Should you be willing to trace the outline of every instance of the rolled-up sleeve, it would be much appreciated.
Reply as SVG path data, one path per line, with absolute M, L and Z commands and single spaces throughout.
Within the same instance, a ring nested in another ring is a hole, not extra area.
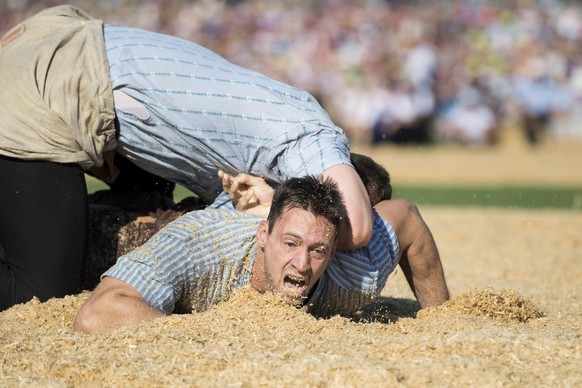
M 143 246 L 119 258 L 116 264 L 101 276 L 110 276 L 127 283 L 139 291 L 146 302 L 153 307 L 168 313 L 173 313 L 176 303 L 182 297 L 183 287 L 184 267 L 188 262 L 189 250 L 184 248 L 184 244 L 170 234 L 160 233 L 152 238 Z

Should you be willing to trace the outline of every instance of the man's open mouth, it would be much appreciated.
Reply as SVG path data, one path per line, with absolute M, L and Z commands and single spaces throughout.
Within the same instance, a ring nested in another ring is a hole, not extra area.
M 293 286 L 299 288 L 304 288 L 306 285 L 305 279 L 301 277 L 287 276 L 286 276 L 284 280 L 286 285 L 291 286 Z

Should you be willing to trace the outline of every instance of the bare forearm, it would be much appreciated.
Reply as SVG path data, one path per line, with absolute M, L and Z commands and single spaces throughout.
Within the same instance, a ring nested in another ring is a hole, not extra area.
M 449 300 L 449 293 L 445 281 L 444 276 L 438 277 L 435 276 L 429 283 L 425 282 L 416 282 L 416 291 L 417 299 L 421 308 L 436 306 L 440 305 Z
M 346 165 L 339 165 L 326 170 L 322 175 L 323 178 L 329 178 L 336 182 L 339 190 L 342 194 L 343 199 L 347 216 L 340 229 L 338 239 L 338 248 L 345 249 L 355 249 L 366 245 L 370 240 L 372 233 L 373 218 L 372 209 L 367 192 L 362 182 L 353 167 Z
M 414 245 L 404 252 L 399 264 L 402 269 L 411 288 L 421 308 L 439 305 L 443 303 L 449 299 L 449 294 L 446 282 L 443 268 L 438 251 L 432 237 L 427 241 L 420 243 L 420 247 Z
M 440 305 L 449 299 L 449 294 L 445 279 L 444 272 L 441 265 L 437 268 L 433 268 L 426 272 L 426 275 L 421 276 L 417 273 L 411 271 L 408 260 L 400 260 L 400 266 L 404 273 L 408 283 L 418 302 L 421 308 L 423 308 Z
M 134 288 L 127 291 L 127 287 L 111 287 L 103 286 L 103 280 L 102 282 L 88 300 L 82 307 L 76 317 L 73 326 L 76 331 L 87 333 L 91 333 L 111 331 L 126 326 L 133 326 L 157 318 L 165 316 L 164 312 L 154 308 L 147 304 L 140 294 Z
M 74 329 L 81 332 L 88 333 L 106 332 L 111 331 L 128 326 L 134 326 L 153 319 L 165 316 L 163 312 L 152 307 L 141 301 L 126 297 L 119 297 L 118 303 L 109 304 L 89 305 L 90 311 L 82 314 L 77 315 L 74 324 Z
M 375 207 L 379 214 L 391 224 L 396 231 L 402 252 L 399 263 L 414 294 L 422 308 L 441 304 L 448 300 L 449 296 L 442 264 L 436 243 L 429 228 L 422 218 L 416 206 L 411 202 L 404 200 L 383 201 Z
M 338 237 L 338 248 L 348 250 L 356 249 L 361 247 L 365 245 L 369 242 L 369 239 L 364 232 L 359 234 L 357 232 L 359 229 L 353 227 L 351 222 L 355 219 L 349 220 L 348 217 L 340 226 Z M 366 226 L 360 226 L 364 229 L 366 229 Z

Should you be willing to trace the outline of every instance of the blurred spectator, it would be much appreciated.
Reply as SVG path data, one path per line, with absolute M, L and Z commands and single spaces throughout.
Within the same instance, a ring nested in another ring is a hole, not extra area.
M 414 143 L 425 143 L 430 142 L 432 138 L 431 129 L 431 122 L 432 116 L 435 106 L 434 97 L 430 89 L 426 88 L 416 88 L 410 83 L 406 81 L 397 81 L 386 91 L 383 106 L 380 110 L 372 129 L 372 143 L 376 144 L 383 141 L 389 141 L 397 144 Z
M 443 113 L 436 131 L 436 137 L 442 142 L 461 144 L 472 147 L 479 147 L 495 144 L 497 124 L 493 110 L 482 102 L 481 95 L 477 89 L 468 85 L 459 92 L 455 102 Z
M 569 105 L 571 94 L 563 87 L 559 87 L 547 77 L 541 76 L 528 78 L 520 77 L 514 79 L 513 84 L 516 101 L 521 109 L 522 125 L 526 139 L 529 143 L 533 145 L 537 144 L 544 135 L 546 135 L 554 114 Z

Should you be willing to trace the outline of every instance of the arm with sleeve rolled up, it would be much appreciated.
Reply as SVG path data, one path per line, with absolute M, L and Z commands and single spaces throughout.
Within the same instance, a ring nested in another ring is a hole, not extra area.
M 347 215 L 347 219 L 342 224 L 338 240 L 338 248 L 343 249 L 355 249 L 367 245 L 371 238 L 372 234 L 373 219 L 372 210 L 367 192 L 359 176 L 354 168 L 350 165 L 337 165 L 327 169 L 321 175 L 322 179 L 328 177 L 335 181 L 339 190 L 342 195 Z
M 415 204 L 406 199 L 383 200 L 374 207 L 378 214 L 393 227 L 398 238 L 401 250 L 401 256 L 399 264 L 421 308 L 440 305 L 449 299 L 449 294 L 439 253 L 434 239 L 430 230 L 422 217 Z
M 91 333 L 111 331 L 126 326 L 133 326 L 157 318 L 167 315 L 162 311 L 151 307 L 144 299 L 137 289 L 122 281 L 112 277 L 105 277 L 99 284 L 86 302 L 81 308 L 75 318 L 73 326 L 75 331 L 87 333 Z

